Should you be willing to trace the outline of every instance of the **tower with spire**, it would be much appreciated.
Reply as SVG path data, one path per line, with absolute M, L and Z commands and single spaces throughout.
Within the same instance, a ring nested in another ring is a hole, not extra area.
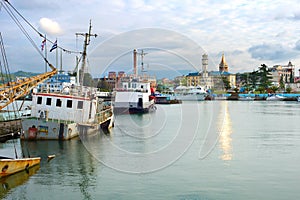
M 221 61 L 219 65 L 219 71 L 220 73 L 227 72 L 228 72 L 228 64 L 226 62 L 225 57 L 223 52 L 222 55 Z

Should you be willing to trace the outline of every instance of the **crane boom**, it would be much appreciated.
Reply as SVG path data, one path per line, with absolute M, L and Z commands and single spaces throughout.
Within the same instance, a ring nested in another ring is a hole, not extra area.
M 1 110 L 8 105 L 17 99 L 25 95 L 29 94 L 30 91 L 39 84 L 51 77 L 57 73 L 57 69 L 52 65 L 49 62 L 49 65 L 52 70 L 52 71 L 41 74 L 28 78 L 18 81 L 9 82 L 0 86 L 0 110 Z

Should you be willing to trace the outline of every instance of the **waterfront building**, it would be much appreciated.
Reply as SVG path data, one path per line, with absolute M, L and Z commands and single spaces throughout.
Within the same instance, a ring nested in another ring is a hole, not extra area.
M 294 66 L 290 60 L 289 63 L 286 65 L 274 65 L 271 69 L 270 67 L 270 72 L 272 77 L 271 82 L 272 80 L 273 85 L 278 86 L 279 86 L 280 80 L 282 79 L 285 84 L 289 83 L 293 83 L 294 82 L 295 72 L 295 64 Z
M 208 71 L 208 55 L 203 53 L 202 58 L 202 71 L 189 73 L 186 77 L 187 86 L 195 86 L 199 85 L 201 86 L 205 86 L 206 89 L 224 89 L 223 78 L 225 78 L 229 81 L 230 88 L 235 88 L 236 86 L 236 75 L 229 72 L 229 68 L 227 63 L 225 59 L 225 55 L 223 53 L 221 59 L 219 66 L 219 71 Z
M 97 82 L 100 81 L 104 82 L 106 83 L 109 90 L 111 91 L 115 88 L 117 83 L 120 81 L 131 81 L 135 78 L 133 74 L 127 75 L 124 71 L 114 72 L 116 71 L 112 71 L 110 72 L 109 72 L 107 77 L 106 77 L 95 79 Z M 155 88 L 156 86 L 156 77 L 151 76 L 151 77 L 145 74 L 141 74 L 143 75 L 139 75 L 139 78 L 143 80 L 146 80 L 150 82 L 151 87 Z
M 69 87 L 76 86 L 76 77 L 74 76 L 68 75 L 70 74 L 63 72 L 65 71 L 59 71 L 58 73 L 53 76 L 37 86 L 37 92 L 49 92 L 54 93 L 62 91 L 65 88 Z

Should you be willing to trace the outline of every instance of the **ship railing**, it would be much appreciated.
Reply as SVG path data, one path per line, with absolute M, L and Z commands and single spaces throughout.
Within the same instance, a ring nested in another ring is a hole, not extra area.
M 140 89 L 126 88 L 128 89 L 124 88 L 115 88 L 115 91 L 122 92 L 137 92 L 148 93 L 148 89 Z
M 111 117 L 112 117 L 113 114 L 112 107 L 107 107 L 106 109 L 101 111 L 96 114 L 96 118 L 95 118 L 97 123 L 102 123 L 106 121 Z

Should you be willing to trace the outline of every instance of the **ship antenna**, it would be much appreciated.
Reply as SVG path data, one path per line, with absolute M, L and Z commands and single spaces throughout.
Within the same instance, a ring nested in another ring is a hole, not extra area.
M 92 34 L 91 32 L 92 24 L 91 26 L 91 21 L 90 19 L 89 32 L 87 33 L 76 33 L 76 36 L 80 35 L 85 37 L 84 42 L 82 56 L 82 61 L 81 74 L 79 74 L 80 80 L 79 84 L 82 86 L 83 86 L 84 75 L 86 70 L 85 68 L 87 52 L 87 47 L 90 43 L 90 37 L 93 36 L 96 38 L 97 36 L 97 34 Z

